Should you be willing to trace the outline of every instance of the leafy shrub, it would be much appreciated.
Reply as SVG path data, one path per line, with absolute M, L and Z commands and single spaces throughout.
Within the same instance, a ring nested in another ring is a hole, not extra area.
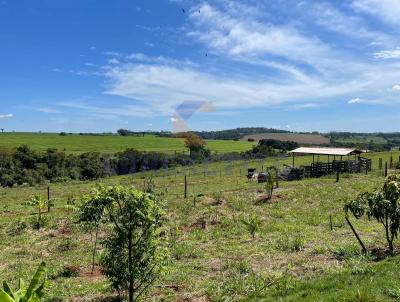
M 259 231 L 261 224 L 261 219 L 257 215 L 253 213 L 253 214 L 246 216 L 245 217 L 241 219 L 241 221 L 245 226 L 248 231 L 251 235 L 253 239 L 255 238 L 255 234 Z

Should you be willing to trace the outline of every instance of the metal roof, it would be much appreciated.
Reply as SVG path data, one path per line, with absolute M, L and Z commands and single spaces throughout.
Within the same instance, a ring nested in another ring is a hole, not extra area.
M 304 154 L 325 155 L 333 155 L 342 156 L 358 154 L 362 153 L 363 152 L 357 149 L 341 148 L 332 148 L 312 147 L 301 147 L 290 151 L 290 153 L 299 154 Z

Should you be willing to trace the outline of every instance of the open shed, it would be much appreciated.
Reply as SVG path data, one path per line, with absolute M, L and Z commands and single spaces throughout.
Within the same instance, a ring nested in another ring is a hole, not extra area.
M 371 167 L 371 160 L 366 158 L 361 157 L 362 151 L 357 149 L 341 148 L 310 147 L 309 147 L 300 147 L 289 152 L 292 156 L 292 166 L 295 167 L 295 155 L 312 155 L 313 159 L 311 166 L 300 166 L 300 170 L 304 172 L 304 177 L 320 176 L 335 172 L 357 173 L 364 171 L 370 171 Z M 320 155 L 327 159 L 327 162 L 320 161 Z

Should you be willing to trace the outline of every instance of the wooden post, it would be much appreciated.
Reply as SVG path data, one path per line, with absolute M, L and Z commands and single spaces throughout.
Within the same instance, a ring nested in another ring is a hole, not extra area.
M 340 175 L 339 171 L 337 171 L 336 176 L 336 182 L 339 182 L 339 175 Z
M 385 162 L 385 171 L 384 176 L 387 177 L 388 173 L 388 164 L 389 163 Z
M 347 216 L 345 216 L 345 218 L 351 229 L 356 238 L 357 238 L 358 242 L 360 245 L 361 246 L 363 255 L 366 255 L 367 253 L 367 251 L 364 245 L 359 236 L 355 230 L 353 226 Z
M 50 198 L 50 186 L 48 186 L 47 189 L 47 193 L 48 207 L 48 211 L 49 213 L 51 209 Z
M 186 200 L 187 196 L 187 177 L 185 174 L 184 181 L 184 197 Z
M 393 158 L 391 153 L 390 160 L 390 169 L 394 168 L 393 167 Z
M 329 216 L 330 222 L 330 229 L 332 232 L 333 228 L 332 217 L 332 215 Z
M 292 154 L 292 166 L 294 169 L 295 165 L 295 156 L 293 152 Z

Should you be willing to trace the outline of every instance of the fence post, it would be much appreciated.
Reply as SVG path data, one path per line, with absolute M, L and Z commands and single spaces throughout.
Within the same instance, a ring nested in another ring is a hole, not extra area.
M 391 154 L 390 159 L 390 169 L 394 168 L 393 167 L 393 157 Z
M 367 252 L 366 248 L 358 234 L 351 223 L 347 216 L 345 216 L 345 218 L 353 233 L 357 239 L 357 240 L 360 245 L 362 249 L 363 255 L 366 255 L 367 253 Z
M 385 162 L 385 169 L 384 176 L 387 177 L 388 171 L 388 164 L 389 163 Z
M 186 200 L 187 196 L 187 177 L 185 174 L 184 181 L 184 197 Z
M 332 232 L 333 228 L 332 217 L 332 215 L 329 216 L 330 222 L 330 229 Z
M 382 170 L 382 158 L 379 158 L 379 169 Z
M 340 173 L 341 172 L 337 171 L 336 176 L 336 182 L 339 182 L 339 177 Z
M 48 186 L 47 189 L 47 193 L 48 207 L 48 211 L 49 213 L 51 209 L 50 198 L 50 186 Z

